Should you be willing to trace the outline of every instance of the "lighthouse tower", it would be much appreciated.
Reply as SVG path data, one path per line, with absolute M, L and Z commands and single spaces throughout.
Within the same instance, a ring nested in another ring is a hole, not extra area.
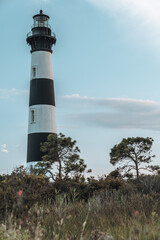
M 52 68 L 52 47 L 56 42 L 56 36 L 51 30 L 49 23 L 49 16 L 45 15 L 41 9 L 40 13 L 32 17 L 34 21 L 31 31 L 27 36 L 27 42 L 31 47 L 31 67 L 30 86 L 29 109 L 28 135 L 27 158 L 27 168 L 33 166 L 39 161 L 41 161 L 42 154 L 40 150 L 40 144 L 46 141 L 49 134 L 57 134 L 56 125 L 55 97 L 54 94 L 53 71 Z

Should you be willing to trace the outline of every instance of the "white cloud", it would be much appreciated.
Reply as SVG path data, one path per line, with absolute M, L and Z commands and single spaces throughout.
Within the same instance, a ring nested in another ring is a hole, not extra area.
M 5 148 L 8 146 L 5 144 L 4 144 L 0 147 Z
M 41 4 L 50 2 L 50 0 L 33 0 L 35 3 L 40 5 Z
M 99 98 L 82 97 L 78 94 L 74 94 L 69 96 L 62 96 L 62 103 L 66 110 L 66 104 L 68 104 L 68 108 L 70 112 L 69 116 L 70 120 L 77 124 L 78 122 L 80 125 L 93 126 L 107 128 L 132 129 L 141 129 L 160 130 L 160 103 L 151 100 L 147 100 L 123 98 Z
M 8 153 L 8 150 L 6 149 L 2 149 L 1 152 L 6 153 Z
M 124 24 L 125 25 L 129 25 L 134 33 L 136 32 L 135 38 L 136 36 L 137 38 L 137 33 L 145 37 L 146 35 L 150 43 L 158 45 L 160 44 L 160 1 L 158 0 L 86 0 L 89 2 L 102 9 L 102 11 L 106 11 L 111 14 L 117 19 L 118 23 Z M 145 41 L 146 43 L 146 38 Z
M 0 99 L 7 99 L 14 96 L 22 95 L 26 94 L 24 95 L 28 94 L 28 90 L 24 89 L 25 90 L 20 90 L 13 88 L 11 89 L 0 89 Z
M 79 94 L 74 94 L 70 95 L 66 95 L 61 98 L 68 99 L 88 99 L 88 97 L 86 96 L 81 97 Z
M 76 101 L 80 101 L 86 104 L 97 106 L 98 104 L 99 108 L 110 107 L 110 108 L 118 110 L 118 109 L 121 110 L 128 111 L 132 106 L 132 111 L 141 111 L 142 109 L 142 107 L 146 109 L 148 110 L 146 111 L 151 111 L 154 109 L 158 109 L 156 108 L 160 106 L 160 103 L 151 100 L 147 100 L 124 98 L 90 98 L 86 96 L 83 97 L 77 94 L 72 94 L 74 95 L 67 95 L 62 97 L 62 99 L 73 101 L 76 103 L 78 102 Z
M 1 152 L 6 153 L 8 153 L 7 146 L 6 144 L 2 144 L 1 147 Z

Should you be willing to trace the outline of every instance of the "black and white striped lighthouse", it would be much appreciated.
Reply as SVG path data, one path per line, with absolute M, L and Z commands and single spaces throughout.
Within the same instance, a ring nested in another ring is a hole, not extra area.
M 52 33 L 51 28 L 49 24 L 49 16 L 45 15 L 41 9 L 40 13 L 32 17 L 34 21 L 31 31 L 27 36 L 27 42 L 31 47 L 31 69 L 30 86 L 29 109 L 28 135 L 27 158 L 27 168 L 33 166 L 39 161 L 41 161 L 42 154 L 40 150 L 40 143 L 45 142 L 49 134 L 57 134 L 56 125 L 56 116 L 55 105 L 54 86 L 53 80 L 52 59 L 52 47 L 56 42 L 56 37 L 54 33 Z

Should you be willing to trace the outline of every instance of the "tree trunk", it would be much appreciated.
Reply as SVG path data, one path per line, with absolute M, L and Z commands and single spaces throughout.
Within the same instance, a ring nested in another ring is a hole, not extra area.
M 59 161 L 59 179 L 63 178 L 62 177 L 62 164 L 60 159 Z
M 136 163 L 136 174 L 138 180 L 139 177 L 139 172 L 138 163 L 136 161 L 135 165 Z

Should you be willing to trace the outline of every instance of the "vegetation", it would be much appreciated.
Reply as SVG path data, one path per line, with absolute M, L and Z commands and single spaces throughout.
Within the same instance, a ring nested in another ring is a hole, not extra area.
M 116 239 L 120 240 L 125 239 L 135 239 L 139 240 L 144 239 L 149 240 L 160 239 L 160 231 L 159 227 L 160 221 L 160 175 L 148 176 L 139 177 L 139 181 L 132 179 L 125 181 L 120 177 L 115 177 L 110 175 L 102 177 L 97 180 L 92 177 L 85 181 L 76 182 L 72 179 L 67 180 L 59 179 L 51 183 L 47 177 L 26 174 L 25 169 L 21 167 L 15 171 L 10 175 L 1 176 L 0 185 L 0 199 L 1 203 L 0 208 L 0 239 L 38 239 L 59 240 L 57 239 L 65 240 L 70 239 L 80 240 Z
M 56 138 L 51 134 L 46 143 L 42 144 L 41 149 L 44 153 L 43 161 L 34 169 L 29 174 L 24 167 L 19 167 L 10 174 L 0 175 L 0 240 L 9 240 L 13 239 L 20 240 L 110 240 L 160 240 L 160 181 L 159 166 L 152 166 L 152 175 L 140 175 L 140 168 L 141 160 L 145 162 L 149 163 L 151 159 L 151 152 L 152 140 L 148 138 L 146 143 L 143 138 L 130 139 L 130 146 L 127 142 L 123 149 L 124 139 L 120 149 L 118 145 L 111 150 L 113 163 L 117 163 L 120 158 L 120 152 L 122 155 L 121 160 L 123 161 L 126 152 L 132 156 L 134 146 L 136 151 L 137 157 L 141 156 L 138 161 L 138 178 L 124 178 L 118 168 L 109 174 L 98 178 L 88 177 L 86 180 L 83 174 L 87 167 L 80 157 L 78 148 L 75 141 L 61 134 Z M 58 166 L 57 172 L 51 173 L 55 166 Z M 140 144 L 142 152 L 137 153 L 140 148 Z M 112 151 L 117 149 L 120 151 Z M 115 160 L 116 153 L 118 155 Z
M 28 211 L 26 216 L 17 220 L 14 219 L 13 215 L 10 215 L 5 223 L 1 225 L 0 230 L 1 239 L 46 239 L 50 240 L 52 239 L 59 240 L 57 239 L 68 240 L 66 239 L 75 240 L 82 240 L 115 239 L 119 240 L 126 239 L 149 239 L 153 240 L 160 239 L 159 225 L 160 221 L 159 214 L 159 208 L 158 198 L 155 203 L 154 198 L 147 196 L 140 196 L 139 194 L 135 194 L 128 196 L 124 196 L 117 192 L 112 193 L 111 192 L 101 193 L 101 196 L 95 196 L 90 199 L 88 203 L 75 201 L 69 202 L 68 201 L 67 195 L 57 195 L 56 199 L 54 203 L 49 202 L 46 204 L 36 204 Z
M 151 155 L 151 148 L 153 143 L 153 139 L 151 138 L 147 138 L 137 137 L 135 138 L 131 138 L 123 139 L 119 144 L 114 146 L 111 150 L 110 155 L 110 163 L 114 165 L 118 163 L 125 162 L 122 168 L 120 169 L 125 170 L 126 174 L 130 173 L 134 171 L 136 172 L 136 174 L 137 178 L 138 178 L 140 174 L 140 170 L 151 170 L 151 166 L 141 166 L 142 164 L 147 163 L 147 164 L 151 162 L 153 157 L 156 157 L 153 155 Z
M 78 178 L 82 177 L 82 174 L 86 171 L 87 165 L 85 164 L 83 159 L 81 159 L 79 154 L 80 152 L 79 148 L 76 145 L 76 141 L 74 141 L 69 137 L 67 137 L 61 133 L 58 136 L 54 134 L 52 134 L 48 135 L 47 141 L 43 143 L 42 144 L 40 149 L 44 154 L 44 155 L 41 162 L 39 162 L 34 170 L 34 173 L 39 174 L 37 175 L 41 174 L 49 176 L 54 180 L 58 177 L 59 179 L 66 178 L 64 179 L 73 178 Z M 87 170 L 87 172 L 91 172 L 91 170 Z M 57 168 L 56 170 L 55 168 L 55 164 Z M 58 173 L 55 171 L 58 170 Z M 54 169 L 54 174 L 53 172 Z

